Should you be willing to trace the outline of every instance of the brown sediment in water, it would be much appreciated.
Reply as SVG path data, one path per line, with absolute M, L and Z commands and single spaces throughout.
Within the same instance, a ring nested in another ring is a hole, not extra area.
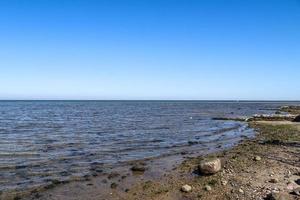
M 132 171 L 130 166 L 137 163 L 130 163 L 100 174 L 96 177 L 87 177 L 83 180 L 71 182 L 67 184 L 53 183 L 55 187 L 35 191 L 30 194 L 25 194 L 17 196 L 26 199 L 62 199 L 67 200 L 80 199 L 107 199 L 118 200 L 116 199 L 137 200 L 144 199 L 179 200 L 206 199 L 210 200 L 217 199 L 260 199 L 267 198 L 268 194 L 273 193 L 281 193 L 291 199 L 300 199 L 298 196 L 292 194 L 291 186 L 295 188 L 300 187 L 296 182 L 300 177 L 300 166 L 299 162 L 300 142 L 300 124 L 291 122 L 259 121 L 261 122 L 250 122 L 250 126 L 257 131 L 257 136 L 253 139 L 248 139 L 229 150 L 213 153 L 206 156 L 196 156 L 198 153 L 183 152 L 182 155 L 176 155 L 152 160 L 150 159 L 145 161 L 147 168 L 146 172 L 141 171 L 137 172 Z M 223 164 L 223 169 L 214 175 L 204 176 L 198 173 L 197 169 L 200 162 L 204 157 L 217 157 L 221 159 Z M 185 183 L 192 187 L 192 191 L 186 194 L 180 190 Z M 211 187 L 210 191 L 204 190 L 207 185 Z M 2 198 L 5 198 L 2 193 Z

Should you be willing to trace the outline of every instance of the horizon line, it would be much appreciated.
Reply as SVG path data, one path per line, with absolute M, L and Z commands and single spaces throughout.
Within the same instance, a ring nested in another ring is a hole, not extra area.
M 208 101 L 217 102 L 300 102 L 300 100 L 248 100 L 236 100 L 232 99 L 230 100 L 226 99 L 220 100 L 214 99 L 216 100 L 210 99 L 0 99 L 0 101 L 201 101 L 210 102 Z

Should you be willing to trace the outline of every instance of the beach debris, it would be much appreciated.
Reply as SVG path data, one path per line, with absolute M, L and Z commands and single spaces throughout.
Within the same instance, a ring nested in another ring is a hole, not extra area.
M 256 161 L 260 161 L 261 159 L 261 157 L 259 156 L 255 156 L 254 159 Z
M 286 193 L 282 192 L 277 193 L 271 192 L 273 193 L 269 193 L 265 199 L 268 200 L 291 200 L 290 196 Z
M 294 122 L 300 122 L 300 115 L 299 115 L 295 117 L 293 121 Z
M 218 158 L 214 158 L 212 159 L 206 159 L 202 161 L 201 162 L 199 166 L 198 167 L 200 172 L 204 174 L 214 174 L 220 171 L 221 169 L 221 160 Z
M 181 188 L 181 191 L 184 192 L 189 193 L 187 192 L 191 192 L 192 188 L 191 186 L 186 184 L 187 185 L 183 185 Z
M 205 185 L 204 189 L 207 191 L 211 191 L 212 189 L 210 185 Z
M 298 187 L 294 189 L 292 193 L 295 195 L 300 196 L 300 187 Z

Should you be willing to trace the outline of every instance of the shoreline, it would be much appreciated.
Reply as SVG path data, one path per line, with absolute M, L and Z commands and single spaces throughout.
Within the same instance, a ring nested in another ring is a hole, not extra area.
M 110 173 L 106 173 L 96 177 L 87 177 L 83 180 L 67 183 L 54 183 L 52 187 L 40 191 L 36 190 L 25 196 L 5 197 L 3 199 L 71 199 L 164 199 L 168 200 L 195 199 L 267 199 L 269 194 L 273 193 L 285 195 L 287 199 L 300 199 L 299 196 L 291 194 L 294 188 L 298 187 L 296 182 L 300 177 L 300 170 L 299 161 L 295 155 L 300 155 L 299 151 L 300 145 L 300 123 L 267 120 L 259 122 L 253 121 L 249 122 L 249 126 L 257 131 L 255 138 L 247 139 L 244 140 L 234 147 L 219 152 L 211 153 L 205 156 L 198 156 L 187 154 L 181 155 L 181 158 L 174 156 L 166 159 L 162 158 L 150 160 L 145 164 L 145 171 L 141 171 L 133 172 L 128 166 L 115 169 Z M 201 160 L 208 157 L 217 157 L 222 160 L 223 166 L 222 171 L 210 176 L 205 176 L 197 174 L 197 168 Z M 186 193 L 179 190 L 184 184 L 189 184 L 192 188 L 192 192 Z M 254 160 L 255 156 L 260 156 L 262 160 L 258 161 Z M 206 190 L 206 185 L 210 186 L 211 190 Z M 284 162 L 278 160 L 285 158 Z

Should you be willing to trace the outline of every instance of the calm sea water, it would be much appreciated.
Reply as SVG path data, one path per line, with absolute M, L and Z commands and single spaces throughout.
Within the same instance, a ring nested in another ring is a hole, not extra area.
M 82 176 L 89 173 L 91 168 L 94 164 L 116 164 L 127 161 L 161 156 L 179 153 L 185 150 L 196 150 L 204 153 L 212 149 L 229 147 L 241 140 L 245 136 L 253 136 L 253 132 L 245 123 L 237 122 L 212 120 L 213 117 L 233 116 L 248 116 L 259 113 L 273 113 L 274 109 L 284 105 L 298 103 L 272 102 L 213 102 L 191 101 L 0 101 L 0 191 L 22 189 L 38 186 L 52 179 L 66 179 L 76 176 Z

